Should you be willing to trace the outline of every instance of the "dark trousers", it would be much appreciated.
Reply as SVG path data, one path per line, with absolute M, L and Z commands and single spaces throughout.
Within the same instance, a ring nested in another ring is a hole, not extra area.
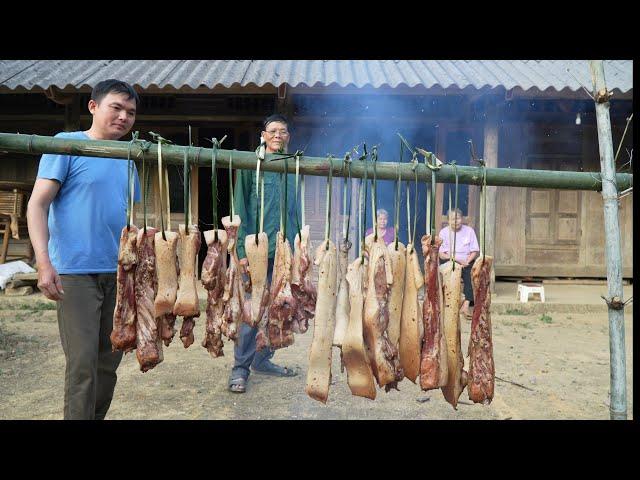
M 474 295 L 472 282 L 471 275 L 471 270 L 475 262 L 475 258 L 474 260 L 470 262 L 468 266 L 462 269 L 463 289 L 464 294 L 466 300 L 470 301 L 470 306 L 474 306 Z
M 243 322 L 240 325 L 238 337 L 234 346 L 234 364 L 231 374 L 231 379 L 241 378 L 248 379 L 250 372 L 250 368 L 252 365 L 256 368 L 260 369 L 260 364 L 272 358 L 275 352 L 269 348 L 265 348 L 260 351 L 256 351 L 256 336 L 259 328 L 250 326 Z M 268 263 L 267 278 L 270 284 L 272 278 L 274 259 L 269 259 Z
M 64 299 L 57 302 L 57 315 L 61 341 L 66 360 L 64 398 L 64 419 L 72 419 L 99 420 L 104 419 L 111 403 L 117 379 L 116 370 L 122 358 L 122 352 L 112 352 L 110 337 L 112 331 L 116 294 L 116 273 L 102 274 L 60 275 L 64 293 Z
M 473 306 L 474 304 L 473 288 L 471 276 L 471 270 L 474 264 L 476 259 L 474 259 L 467 267 L 463 267 L 462 271 L 463 291 L 466 300 L 470 301 L 470 306 Z M 440 264 L 443 264 L 451 260 L 444 260 L 440 259 Z

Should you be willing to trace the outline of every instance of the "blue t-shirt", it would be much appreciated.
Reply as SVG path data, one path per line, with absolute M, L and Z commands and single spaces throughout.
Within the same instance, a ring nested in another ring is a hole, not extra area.
M 48 218 L 49 237 L 48 246 L 49 254 L 52 264 L 59 274 L 77 274 L 108 273 L 116 271 L 120 236 L 122 228 L 126 225 L 127 191 L 128 181 L 128 161 L 119 159 L 50 154 L 43 154 L 40 161 L 37 177 L 58 180 L 61 184 L 60 189 L 50 206 Z M 55 137 L 86 140 L 90 139 L 83 131 L 58 133 Z M 134 201 L 140 201 L 140 188 L 137 170 L 134 171 Z

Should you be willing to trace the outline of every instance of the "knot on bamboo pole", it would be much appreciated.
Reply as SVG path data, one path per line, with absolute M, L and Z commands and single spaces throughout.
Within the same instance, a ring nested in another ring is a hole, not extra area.
M 621 302 L 623 301 L 619 297 L 615 296 L 610 299 L 608 299 L 601 295 L 601 297 L 607 304 L 609 308 L 616 310 L 623 310 L 627 302 Z
M 597 103 L 604 103 L 608 102 L 613 95 L 613 92 L 608 91 L 605 87 L 596 92 L 595 97 L 596 104 Z

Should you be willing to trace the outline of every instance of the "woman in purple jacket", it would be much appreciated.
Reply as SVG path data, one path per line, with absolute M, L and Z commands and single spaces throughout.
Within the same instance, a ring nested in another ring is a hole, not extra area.
M 378 237 L 382 237 L 386 245 L 388 245 L 394 241 L 395 235 L 395 231 L 393 227 L 387 227 L 388 221 L 388 212 L 383 209 L 377 209 L 377 225 Z M 369 228 L 364 235 L 369 235 L 373 232 L 373 228 Z

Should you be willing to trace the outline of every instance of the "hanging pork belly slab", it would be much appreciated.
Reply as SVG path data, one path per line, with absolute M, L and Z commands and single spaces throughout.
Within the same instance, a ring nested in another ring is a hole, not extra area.
M 474 295 L 474 305 L 469 346 L 469 360 L 468 389 L 469 397 L 473 402 L 487 404 L 491 403 L 494 394 L 495 372 L 493 355 L 491 317 L 490 313 L 491 297 L 490 289 L 491 271 L 493 263 L 493 257 L 487 256 L 476 260 L 472 268 L 472 276 Z
M 448 380 L 448 369 L 446 351 L 446 341 L 444 329 L 442 295 L 442 282 L 440 276 L 438 254 L 442 240 L 437 236 L 433 245 L 431 243 L 431 235 L 424 235 L 422 239 L 422 247 L 425 260 L 425 295 L 423 307 L 423 338 L 421 355 L 420 384 L 423 390 L 435 389 L 446 385 Z
M 347 381 L 352 394 L 372 399 L 376 399 L 376 392 L 375 381 L 363 338 L 363 324 L 366 274 L 367 269 L 361 258 L 358 258 L 348 266 L 346 277 L 348 283 L 349 307 L 349 321 L 342 344 L 342 357 L 347 373 Z
M 422 321 L 421 306 L 418 297 L 418 290 L 423 287 L 424 281 L 416 251 L 412 244 L 409 244 L 406 249 L 405 288 L 401 318 L 399 346 L 400 363 L 407 378 L 415 383 L 420 371 L 420 362 L 422 338 Z
M 264 231 L 256 235 L 247 235 L 245 239 L 245 249 L 246 255 L 249 265 L 249 272 L 251 283 L 251 316 L 249 324 L 253 327 L 257 326 L 262 318 L 268 306 L 269 296 L 267 277 L 268 269 L 268 236 Z
M 451 262 L 446 262 L 440 269 L 443 281 L 444 309 L 444 330 L 447 346 L 447 358 L 448 378 L 447 385 L 441 387 L 445 399 L 456 409 L 459 398 L 467 383 L 467 374 L 464 370 L 464 359 L 461 346 L 460 313 L 461 287 L 461 279 L 462 267 L 457 263 L 454 269 Z
M 126 225 L 122 230 L 120 239 L 118 260 L 117 277 L 116 304 L 114 311 L 113 328 L 110 337 L 113 351 L 120 350 L 126 354 L 136 348 L 136 313 L 135 290 L 135 272 L 137 261 L 137 255 L 136 242 L 138 229 L 132 225 L 128 231 Z
M 227 266 L 227 247 L 228 241 L 227 234 L 223 229 L 204 231 L 205 241 L 207 245 L 207 254 L 202 266 L 201 281 L 207 292 L 206 320 L 205 337 L 202 342 L 202 346 L 207 349 L 213 358 L 223 356 L 222 326 L 224 309 L 224 305 L 222 300 Z
M 331 377 L 332 342 L 335 328 L 335 310 L 337 291 L 337 253 L 335 245 L 330 240 L 326 240 L 317 248 L 315 263 L 319 268 L 317 305 L 313 331 L 313 338 L 309 356 L 309 364 L 305 391 L 311 397 L 326 404 L 328 396 Z

